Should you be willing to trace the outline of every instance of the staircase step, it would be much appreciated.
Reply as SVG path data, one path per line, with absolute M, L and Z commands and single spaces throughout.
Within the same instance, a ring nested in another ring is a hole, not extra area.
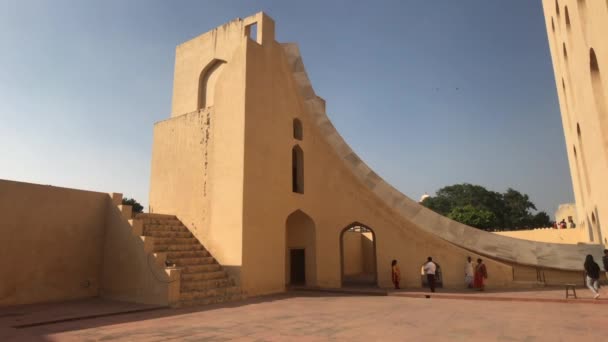
M 200 250 L 196 251 L 175 251 L 167 252 L 167 259 L 172 260 L 178 259 L 181 258 L 194 258 L 207 257 L 211 256 L 209 252 L 205 250 Z
M 141 219 L 147 218 L 150 219 L 168 219 L 166 218 L 172 219 L 176 219 L 178 218 L 174 215 L 166 214 L 146 213 L 140 213 L 136 215 L 136 218 Z
M 225 271 L 223 270 L 219 270 L 221 271 L 206 272 L 190 273 L 181 273 L 181 281 L 191 281 L 206 280 L 226 278 L 228 277 Z
M 215 288 L 228 287 L 232 287 L 235 285 L 233 280 L 230 278 L 221 278 L 217 279 L 192 281 L 181 281 L 181 285 L 180 292 L 183 293 L 191 291 L 197 291 L 210 289 Z
M 167 219 L 147 218 L 141 219 L 142 220 L 144 224 L 155 224 L 174 225 L 182 225 L 181 221 L 177 219 Z
M 192 237 L 188 238 L 180 238 L 176 237 L 170 238 L 164 238 L 160 237 L 158 238 L 154 238 L 154 244 L 157 245 L 169 245 L 190 244 L 199 244 L 198 240 L 197 239 Z
M 182 225 L 174 225 L 154 224 L 144 224 L 144 233 L 155 232 L 185 232 L 189 233 L 190 232 L 187 227 L 186 227 Z
M 239 286 L 235 286 L 235 281 L 229 277 L 222 267 L 177 217 L 173 215 L 151 214 L 138 214 L 136 218 L 143 221 L 143 234 L 146 238 L 147 243 L 149 238 L 153 244 L 153 251 L 159 253 L 165 253 L 167 261 L 181 268 L 180 285 L 180 299 L 176 306 L 190 306 L 229 302 L 243 299 L 245 298 Z
M 155 244 L 153 248 L 153 252 L 165 252 L 182 251 L 186 252 L 203 251 L 204 247 L 202 245 L 198 244 L 171 244 L 165 245 Z
M 183 267 L 182 270 L 182 274 L 195 273 L 214 272 L 222 270 L 221 265 L 220 265 L 216 263 L 215 264 L 201 265 L 188 265 Z
M 186 300 L 180 300 L 178 307 L 188 307 L 224 303 L 242 300 L 246 298 L 246 296 L 242 294 L 233 294 L 229 295 L 209 297 L 200 299 Z
M 212 257 L 193 257 L 191 258 L 167 258 L 170 262 L 175 264 L 177 266 L 202 265 L 212 264 L 215 263 L 215 259 Z
M 163 238 L 191 238 L 193 237 L 192 233 L 188 232 L 174 231 L 163 231 L 157 230 L 159 231 L 144 231 L 144 235 L 147 236 Z
M 189 300 L 202 299 L 210 297 L 223 296 L 230 295 L 241 294 L 241 287 L 231 286 L 230 287 L 210 288 L 212 289 L 194 291 L 182 292 L 180 294 L 180 300 L 188 301 Z

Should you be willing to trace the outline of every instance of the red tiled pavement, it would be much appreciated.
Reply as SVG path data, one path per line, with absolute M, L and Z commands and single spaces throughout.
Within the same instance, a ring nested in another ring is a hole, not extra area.
M 466 289 L 459 290 L 445 289 L 437 289 L 437 292 L 431 294 L 428 289 L 424 290 L 418 289 L 407 289 L 390 291 L 388 295 L 413 298 L 424 298 L 427 296 L 437 299 L 458 299 L 471 300 L 494 301 L 509 301 L 528 302 L 551 303 L 601 304 L 608 304 L 608 291 L 600 290 L 602 297 L 597 300 L 593 299 L 592 293 L 585 287 L 577 287 L 576 292 L 577 298 L 572 298 L 572 290 L 570 290 L 570 297 L 566 299 L 566 294 L 565 287 L 546 287 L 548 288 L 526 289 L 500 290 L 490 289 L 482 292 Z
M 11 335 L 4 335 L 5 340 L 10 337 L 14 340 L 71 341 L 170 341 L 315 341 L 330 340 L 359 341 L 363 340 L 382 341 L 549 341 L 600 340 L 608 336 L 608 307 L 598 305 L 525 302 L 406 298 L 394 296 L 354 296 L 302 293 L 251 300 L 236 304 L 193 309 L 173 310 L 169 309 L 46 325 L 10 331 Z

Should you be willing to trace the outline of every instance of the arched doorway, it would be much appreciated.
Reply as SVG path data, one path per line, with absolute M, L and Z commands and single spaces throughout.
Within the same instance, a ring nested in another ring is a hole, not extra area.
M 376 233 L 369 227 L 359 223 L 353 223 L 341 231 L 340 238 L 341 274 L 341 281 L 342 287 L 349 286 L 377 286 L 377 267 L 376 244 Z
M 315 225 L 313 220 L 301 210 L 297 210 L 289 215 L 286 221 L 286 261 L 285 280 L 287 286 L 316 286 L 316 246 Z

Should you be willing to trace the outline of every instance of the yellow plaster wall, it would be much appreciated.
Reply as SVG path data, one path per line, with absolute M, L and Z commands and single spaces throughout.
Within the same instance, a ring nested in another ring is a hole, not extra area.
M 142 237 L 133 234 L 132 227 L 116 206 L 109 206 L 106 217 L 106 227 L 103 250 L 102 280 L 100 295 L 105 298 L 149 304 L 168 305 L 178 300 L 180 281 L 178 272 L 169 273 L 165 271 L 164 265 L 157 263 L 154 255 L 146 251 Z
M 606 176 L 608 172 L 608 41 L 605 36 L 608 31 L 608 4 L 600 0 L 543 0 L 545 19 L 564 131 L 565 139 L 577 208 L 577 226 L 585 228 L 586 233 L 583 240 L 608 245 L 608 183 Z M 590 69 L 590 48 L 595 51 L 600 71 L 600 79 L 593 81 Z M 577 124 L 582 135 L 579 140 Z
M 343 240 L 344 276 L 361 274 L 363 271 L 363 249 L 362 251 L 363 243 L 362 234 L 358 232 L 345 232 L 343 236 Z
M 430 254 L 443 265 L 445 285 L 451 287 L 462 287 L 464 262 L 467 255 L 477 256 L 421 231 L 385 206 L 377 197 L 369 192 L 334 153 L 307 114 L 295 87 L 283 50 L 278 43 L 259 45 L 251 41 L 247 44 L 247 82 L 246 105 L 243 262 L 242 285 L 250 295 L 280 291 L 284 287 L 285 277 L 285 220 L 290 213 L 300 209 L 314 220 L 317 233 L 317 285 L 321 287 L 341 287 L 340 232 L 354 221 L 370 226 L 376 233 L 378 278 L 380 287 L 390 287 L 390 263 L 393 258 L 400 261 L 404 286 L 420 286 L 419 267 Z M 296 143 L 304 150 L 304 194 L 291 193 L 291 150 Z M 503 286 L 512 280 L 511 266 L 489 260 L 488 265 L 494 274 L 489 286 Z M 294 117 L 302 121 L 304 136 L 302 141 L 295 140 L 292 134 Z
M 178 46 L 176 53 L 172 118 L 155 124 L 150 186 L 150 212 L 174 214 L 183 222 L 238 282 L 242 259 L 242 227 L 244 142 L 245 46 L 244 30 L 248 18 L 229 23 Z M 216 60 L 221 60 L 226 62 L 215 82 L 213 106 L 202 110 L 197 110 L 199 79 L 202 70 Z
M 5 240 L 0 251 L 0 306 L 75 299 L 89 297 L 98 295 L 101 283 L 102 250 L 104 235 L 104 224 L 106 209 L 111 203 L 107 194 L 42 185 L 0 180 L 0 211 L 2 215 L 1 232 Z
M 0 306 L 59 301 L 98 296 L 121 300 L 152 304 L 167 304 L 179 294 L 178 273 L 165 273 L 164 267 L 157 265 L 153 256 L 147 256 L 141 237 L 134 235 L 132 227 L 108 194 L 81 190 L 10 181 L 0 179 L 0 212 L 3 218 L 0 228 L 6 242 L 0 252 Z
M 363 261 L 362 268 L 363 273 L 372 273 L 375 271 L 374 256 L 374 251 L 373 234 L 369 232 L 361 233 L 361 241 L 362 263 Z

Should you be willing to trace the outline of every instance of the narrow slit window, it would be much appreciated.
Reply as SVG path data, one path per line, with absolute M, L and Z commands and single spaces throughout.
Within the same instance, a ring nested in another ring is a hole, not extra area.
M 293 137 L 298 140 L 303 140 L 303 131 L 302 124 L 300 120 L 296 118 L 296 119 L 293 120 Z
M 303 166 L 304 168 L 303 161 L 304 163 L 303 156 L 303 152 L 301 148 L 297 145 L 292 148 L 292 192 L 297 193 L 304 194 L 304 175 Z

